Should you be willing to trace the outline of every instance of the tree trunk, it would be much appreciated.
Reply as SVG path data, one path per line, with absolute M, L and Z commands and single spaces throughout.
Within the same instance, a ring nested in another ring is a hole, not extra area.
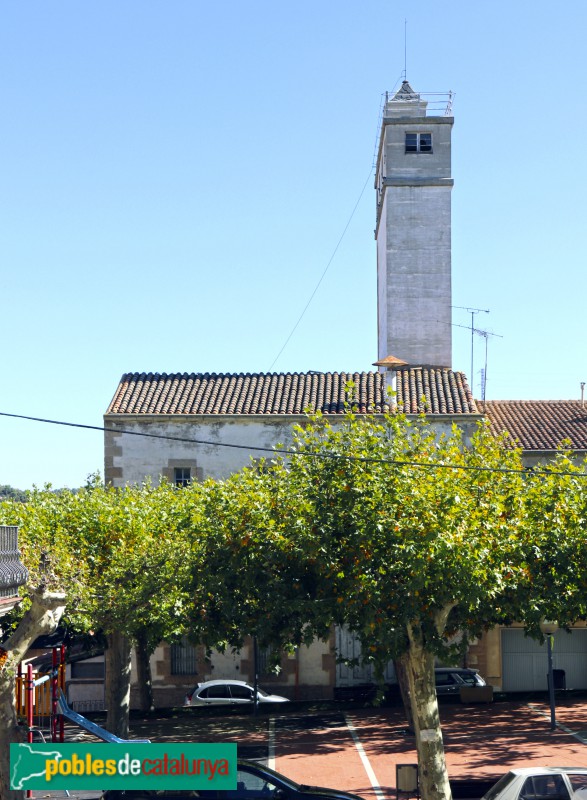
M 408 727 L 409 732 L 413 734 L 415 731 L 414 721 L 410 699 L 410 693 L 406 666 L 403 660 L 399 659 L 394 661 L 394 666 L 401 698 Z
M 408 626 L 409 648 L 400 658 L 406 671 L 409 694 L 414 724 L 418 757 L 420 792 L 422 800 L 451 800 L 451 792 L 446 764 L 435 686 L 434 669 L 434 654 L 426 649 L 419 621 L 415 621 Z M 450 610 L 448 607 L 438 616 L 437 625 L 444 627 L 444 622 Z
M 32 604 L 30 609 L 26 612 L 18 626 L 3 646 L 5 659 L 0 670 L 0 799 L 5 800 L 19 800 L 24 797 L 24 791 L 10 791 L 9 743 L 22 743 L 26 738 L 26 729 L 18 726 L 16 712 L 16 677 L 18 665 L 28 650 L 31 644 L 38 636 L 51 633 L 56 629 L 65 607 L 65 594 L 50 593 L 41 587 L 31 593 Z
M 150 662 L 150 658 L 151 652 L 147 642 L 147 637 L 141 629 L 136 638 L 136 652 L 137 674 L 139 697 L 139 709 L 146 712 L 155 710 L 152 686 L 152 678 Z
M 131 642 L 127 636 L 119 632 L 114 632 L 107 635 L 107 648 L 105 652 L 106 679 L 105 688 L 107 710 L 106 729 L 123 739 L 128 739 L 129 723 L 131 666 Z

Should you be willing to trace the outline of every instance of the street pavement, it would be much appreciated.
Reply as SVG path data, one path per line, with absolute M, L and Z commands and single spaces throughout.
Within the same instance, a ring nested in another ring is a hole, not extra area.
M 204 715 L 197 709 L 178 709 L 174 712 L 131 720 L 131 738 L 147 737 L 156 742 L 238 742 L 239 756 L 262 760 L 300 783 L 322 785 L 354 792 L 368 800 L 396 800 L 396 765 L 416 763 L 415 739 L 407 730 L 401 709 L 397 707 L 363 708 L 349 704 L 316 708 L 292 703 L 287 709 L 270 714 L 264 711 L 257 717 L 233 714 Z M 587 697 L 568 694 L 557 697 L 557 728 L 551 732 L 549 708 L 545 698 L 503 701 L 485 705 L 441 704 L 440 710 L 448 771 L 456 797 L 479 798 L 488 786 L 510 768 L 537 765 L 587 767 Z M 68 727 L 65 734 L 68 740 L 92 741 L 92 737 L 80 735 L 79 729 Z M 34 792 L 34 798 L 65 798 L 65 792 Z M 98 792 L 77 792 L 70 795 L 77 800 L 90 800 L 99 796 Z

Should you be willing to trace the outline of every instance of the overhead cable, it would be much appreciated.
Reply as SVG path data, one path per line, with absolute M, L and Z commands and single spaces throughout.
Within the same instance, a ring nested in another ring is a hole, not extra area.
M 498 468 L 447 463 L 432 463 L 393 459 L 384 459 L 366 456 L 358 456 L 327 452 L 316 452 L 282 448 L 278 449 L 253 445 L 248 445 L 191 438 L 124 429 L 53 420 L 4 412 L 0 412 L 0 416 L 88 430 L 166 440 L 201 445 L 270 453 L 274 456 L 278 457 L 283 455 L 321 459 L 326 459 L 364 463 L 370 463 L 402 467 L 412 467 L 422 469 L 437 469 L 495 473 L 529 475 L 533 472 L 525 468 Z M 587 472 L 577 472 L 548 469 L 548 475 L 554 475 L 576 477 L 587 477 Z M 554 453 L 567 452 L 554 450 Z

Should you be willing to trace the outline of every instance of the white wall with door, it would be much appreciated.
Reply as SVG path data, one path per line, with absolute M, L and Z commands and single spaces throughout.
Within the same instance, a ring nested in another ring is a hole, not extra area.
M 525 636 L 523 627 L 501 630 L 502 668 L 502 689 L 507 692 L 526 691 L 546 691 L 548 667 L 547 645 Z M 587 689 L 587 629 L 573 629 L 570 633 L 560 629 L 554 634 L 553 659 L 553 668 L 565 671 L 566 689 Z

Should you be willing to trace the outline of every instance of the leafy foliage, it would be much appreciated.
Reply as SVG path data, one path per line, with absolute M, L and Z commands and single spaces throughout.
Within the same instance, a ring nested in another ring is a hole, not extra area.
M 516 598 L 519 617 L 525 620 L 527 632 L 542 640 L 539 626 L 541 618 L 556 620 L 564 628 L 579 620 L 587 618 L 587 481 L 585 477 L 587 470 L 587 460 L 578 466 L 570 453 L 561 453 L 552 461 L 534 468 L 527 477 L 524 498 L 525 517 L 521 532 L 524 538 L 525 559 L 522 568 L 522 579 Z
M 67 623 L 76 630 L 121 631 L 131 637 L 142 627 L 148 626 L 153 643 L 178 631 L 183 624 L 184 608 L 189 590 L 189 568 L 193 538 L 187 530 L 183 516 L 174 506 L 175 492 L 169 485 L 133 487 L 121 491 L 98 484 L 73 492 L 32 491 L 27 503 L 4 503 L 0 505 L 0 518 L 8 524 L 19 524 L 19 542 L 23 561 L 31 573 L 31 587 L 41 583 L 52 589 L 66 590 L 68 596 Z
M 27 491 L 18 489 L 9 485 L 0 485 L 0 500 L 5 499 L 9 499 L 16 500 L 22 502 L 26 501 L 28 495 Z
M 482 426 L 467 443 L 457 427 L 442 435 L 423 419 L 412 422 L 398 415 L 381 421 L 373 417 L 359 417 L 349 414 L 343 426 L 335 428 L 319 416 L 297 432 L 297 449 L 304 457 L 293 458 L 289 473 L 290 485 L 305 498 L 305 513 L 311 551 L 321 565 L 316 597 L 330 603 L 334 621 L 347 624 L 360 635 L 364 653 L 381 669 L 390 658 L 399 656 L 408 646 L 407 625 L 418 621 L 427 648 L 446 659 L 449 640 L 460 629 L 474 634 L 514 613 L 515 592 L 523 561 L 519 528 L 523 512 L 523 480 L 519 453 L 505 448 Z M 438 614 L 449 605 L 451 610 L 445 627 L 438 629 Z

